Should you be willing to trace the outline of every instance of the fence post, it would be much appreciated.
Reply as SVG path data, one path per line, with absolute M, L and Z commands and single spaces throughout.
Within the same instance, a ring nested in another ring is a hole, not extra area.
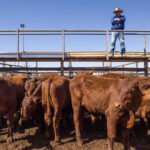
M 145 69 L 144 74 L 146 76 L 148 76 L 148 62 L 147 58 L 144 62 L 144 71 Z M 146 35 L 144 35 L 144 55 L 146 58 Z
M 65 61 L 61 60 L 61 75 L 64 75 L 64 62 Z
M 148 76 L 148 60 L 147 58 L 144 62 L 144 75 L 147 76 Z
M 146 35 L 144 35 L 144 56 L 146 56 Z
M 102 65 L 103 69 L 104 68 L 104 64 L 105 65 L 103 60 Z M 105 71 L 103 71 L 103 74 L 105 74 Z
M 107 30 L 106 33 L 106 60 L 109 60 L 109 30 Z
M 3 60 L 3 78 L 5 75 L 4 70 L 5 66 L 5 62 Z
M 28 78 L 28 61 L 26 61 L 26 72 Z
M 122 65 L 122 68 L 124 68 L 124 65 Z M 124 74 L 124 71 L 122 71 L 122 74 Z
M 138 68 L 138 62 L 136 62 L 136 68 Z M 138 76 L 138 72 L 136 70 L 136 76 Z
M 36 60 L 36 74 L 38 77 L 38 62 Z
M 17 31 L 17 60 L 19 60 L 19 28 Z
M 69 69 L 68 76 L 70 79 L 72 76 L 72 69 L 71 71 L 72 66 L 71 59 L 69 62 L 69 67 L 68 65 Z
M 11 77 L 11 65 L 8 67 L 10 68 L 10 72 L 9 73 Z
M 65 38 L 64 29 L 62 29 L 62 45 L 63 55 L 63 59 L 64 61 L 65 53 Z

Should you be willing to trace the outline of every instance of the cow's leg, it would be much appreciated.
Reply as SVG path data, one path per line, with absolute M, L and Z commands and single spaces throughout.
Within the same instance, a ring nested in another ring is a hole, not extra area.
M 10 139 L 11 144 L 13 142 L 14 142 L 12 129 L 13 115 L 14 113 L 13 112 L 9 112 L 8 117 L 7 123 L 8 129 L 8 135 L 7 142 L 9 142 L 9 137 Z
M 48 100 L 47 104 L 44 109 L 44 115 L 45 127 L 46 131 L 45 132 L 45 137 L 50 137 L 50 129 L 52 117 L 50 105 Z
M 145 127 L 145 122 L 143 118 L 140 118 L 140 123 L 142 127 Z
M 45 125 L 43 115 L 39 114 L 35 116 L 36 120 L 37 120 L 39 128 L 39 132 L 42 133 L 45 131 Z
M 18 128 L 19 133 L 24 133 L 25 131 L 23 128 L 23 120 L 21 116 L 18 123 L 18 125 L 17 130 Z
M 21 106 L 20 113 L 20 117 L 18 125 L 18 131 L 21 132 L 22 132 L 22 127 L 23 121 L 22 117 L 23 115 L 23 108 Z
M 59 108 L 55 108 L 54 112 L 53 123 L 54 132 L 55 138 L 55 142 L 60 143 L 60 135 L 59 131 L 60 127 L 59 129 L 60 125 L 61 115 L 62 114 L 60 109 Z
M 124 150 L 130 150 L 129 139 L 129 130 L 131 129 L 123 128 L 122 129 L 122 135 L 124 146 Z
M 147 118 L 148 126 L 149 129 L 150 127 L 150 118 Z
M 123 115 L 121 121 L 120 119 L 121 123 L 120 121 L 121 125 L 122 135 L 124 147 L 124 150 L 130 150 L 129 139 L 129 132 L 132 127 L 133 127 L 134 123 L 134 119 L 135 119 L 134 115 L 132 111 L 128 111 L 130 112 L 127 114 L 125 112 L 124 117 Z
M 2 116 L 0 114 L 0 130 L 2 127 Z
M 109 150 L 114 150 L 114 139 L 116 135 L 116 130 L 117 120 L 113 119 L 113 117 L 107 117 L 107 134 L 109 142 L 108 149 Z
M 80 120 L 81 122 L 81 105 L 79 101 L 75 103 L 73 103 L 73 107 L 74 115 L 73 114 L 74 119 L 74 123 L 75 127 L 76 135 L 77 144 L 80 146 L 84 145 L 83 144 L 83 142 L 81 138 L 81 129 L 82 125 L 79 124 L 81 124 Z

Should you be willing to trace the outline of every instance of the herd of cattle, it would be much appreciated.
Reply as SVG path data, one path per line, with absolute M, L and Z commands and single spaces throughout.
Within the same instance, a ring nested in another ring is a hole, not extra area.
M 107 121 L 107 134 L 109 142 L 108 149 L 113 150 L 114 148 L 113 144 L 116 133 L 118 123 L 122 132 L 123 142 L 125 150 L 130 150 L 129 141 L 129 134 L 130 130 L 134 125 L 135 117 L 139 117 L 142 122 L 146 118 L 150 126 L 150 77 L 135 77 L 123 74 L 119 74 L 109 73 L 102 76 L 100 75 L 93 75 L 92 76 L 93 72 L 83 72 L 77 73 L 75 77 L 70 79 L 66 77 L 55 74 L 45 74 L 38 76 L 36 76 L 30 79 L 23 75 L 15 75 L 11 77 L 0 78 L 0 118 L 7 115 L 8 135 L 7 142 L 13 142 L 13 135 L 12 126 L 14 114 L 19 111 L 20 113 L 20 119 L 18 125 L 21 128 L 23 121 L 33 117 L 37 118 L 39 122 L 39 127 L 40 129 L 44 128 L 45 134 L 46 137 L 50 137 L 50 126 L 53 125 L 54 135 L 56 143 L 60 144 L 61 140 L 59 131 L 60 127 L 60 121 L 66 119 L 73 114 L 74 123 L 77 143 L 80 147 L 83 143 L 82 136 L 81 134 L 83 130 L 82 122 L 84 115 L 85 110 L 89 112 L 92 120 L 99 116 L 104 116 Z

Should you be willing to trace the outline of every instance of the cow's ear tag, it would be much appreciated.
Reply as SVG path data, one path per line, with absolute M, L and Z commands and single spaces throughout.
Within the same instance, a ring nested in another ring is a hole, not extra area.
M 129 111 L 129 117 L 130 117 L 128 122 L 127 123 L 127 127 L 128 129 L 134 126 L 135 118 L 134 113 L 131 111 Z

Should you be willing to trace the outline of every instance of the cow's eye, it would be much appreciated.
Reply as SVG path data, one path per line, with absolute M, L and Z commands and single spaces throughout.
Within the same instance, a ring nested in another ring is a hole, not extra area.
M 132 98 L 131 92 L 130 94 L 129 92 L 127 96 L 129 100 L 131 98 Z

